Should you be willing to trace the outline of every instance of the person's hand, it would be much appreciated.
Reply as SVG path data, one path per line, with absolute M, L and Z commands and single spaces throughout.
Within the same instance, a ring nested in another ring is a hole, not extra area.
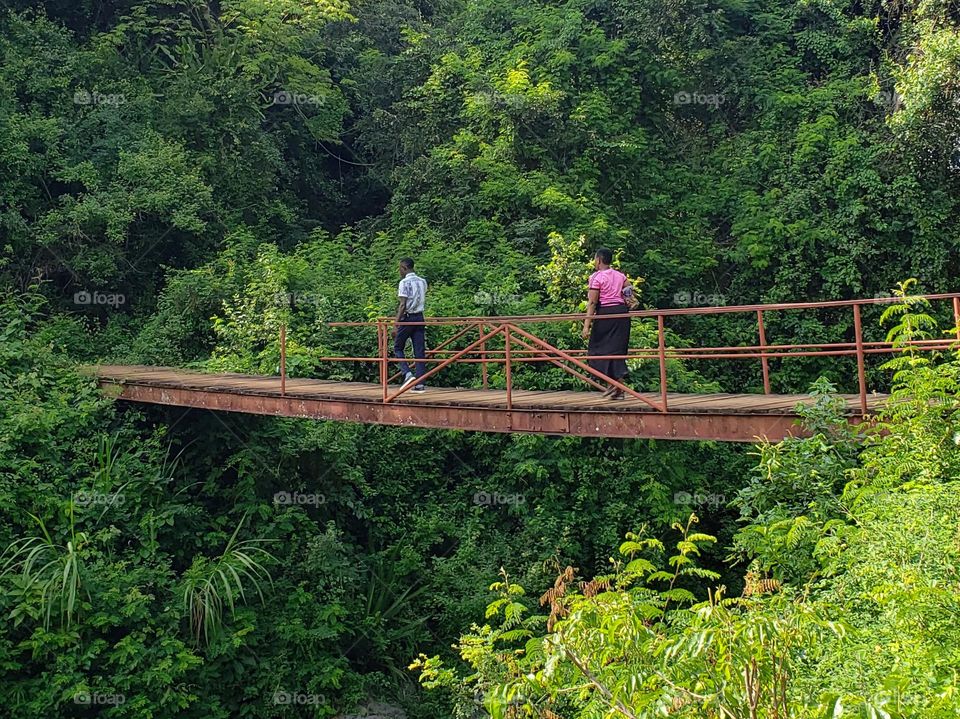
M 588 340 L 590 336 L 590 326 L 585 324 L 582 330 L 581 335 L 584 340 Z

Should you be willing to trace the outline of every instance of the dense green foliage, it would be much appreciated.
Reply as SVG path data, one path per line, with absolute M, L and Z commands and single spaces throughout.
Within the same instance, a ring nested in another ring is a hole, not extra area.
M 696 516 L 673 526 L 680 538 L 664 563 L 665 545 L 658 539 L 629 534 L 610 572 L 579 583 L 571 566 L 540 599 L 550 615 L 531 614 L 521 586 L 505 580 L 490 587 L 501 595 L 486 610 L 488 622 L 460 638 L 459 651 L 473 671 L 461 676 L 437 658 L 422 656 L 415 664 L 429 688 L 447 687 L 466 709 L 479 701 L 493 717 L 695 717 L 735 719 L 786 717 L 954 717 L 960 710 L 957 688 L 960 633 L 955 619 L 960 607 L 960 496 L 955 465 L 960 457 L 960 359 L 934 366 L 925 358 L 906 355 L 889 363 L 898 369 L 892 401 L 863 441 L 822 422 L 823 412 L 808 417 L 813 435 L 762 447 L 759 479 L 737 497 L 748 522 L 734 542 L 751 562 L 742 597 L 732 597 L 721 585 L 704 598 L 694 593 L 721 578 L 696 564 L 703 547 L 716 539 L 695 530 Z M 904 304 L 901 328 L 926 314 Z
M 392 312 L 397 257 L 412 254 L 430 285 L 431 315 L 544 313 L 578 308 L 590 248 L 610 245 L 650 307 L 870 297 L 913 275 L 925 291 L 955 290 L 960 244 L 960 29 L 955 5 L 947 2 L 518 0 L 6 0 L 0 10 L 0 612 L 0 707 L 17 717 L 326 717 L 384 700 L 416 717 L 474 716 L 481 707 L 523 717 L 525 703 L 567 719 L 608 714 L 601 686 L 638 717 L 665 706 L 679 716 L 743 716 L 757 686 L 788 686 L 757 703 L 757 717 L 873 708 L 910 717 L 956 716 L 957 484 L 956 361 L 927 364 L 907 353 L 886 370 L 870 363 L 871 384 L 899 385 L 903 399 L 867 443 L 838 425 L 832 392 L 855 386 L 849 360 L 773 362 L 775 390 L 815 392 L 820 399 L 807 418 L 814 438 L 760 446 L 756 457 L 736 446 L 403 430 L 113 405 L 79 369 L 83 362 L 115 361 L 262 373 L 277 371 L 279 327 L 288 327 L 290 374 L 364 379 L 371 367 L 318 363 L 322 355 L 368 355 L 375 338 L 325 325 Z M 758 390 L 758 362 L 670 366 L 672 390 Z M 797 343 L 847 340 L 853 318 L 825 311 L 770 317 L 767 336 Z M 907 303 L 864 310 L 868 339 L 936 333 L 932 310 Z M 754 343 L 753 321 L 724 316 L 671 325 L 670 342 Z M 518 587 L 545 589 L 561 574 L 567 593 L 542 617 Z M 519 387 L 574 387 L 557 369 L 530 367 L 516 373 Z M 506 623 L 462 633 L 482 616 L 500 568 L 502 601 L 488 614 Z M 575 326 L 542 330 L 558 346 L 581 347 Z M 422 653 L 425 682 L 447 688 L 425 692 L 407 666 Z M 655 327 L 635 322 L 633 345 L 655 342 Z M 639 363 L 631 380 L 647 388 L 657 370 Z M 752 687 L 737 682 L 751 656 L 759 661 Z M 476 497 L 500 493 L 512 501 L 489 507 Z M 470 369 L 457 369 L 444 382 L 470 383 Z M 578 590 L 566 566 L 596 583 Z M 608 564 L 628 531 L 625 560 Z M 588 686 L 575 658 L 598 673 Z

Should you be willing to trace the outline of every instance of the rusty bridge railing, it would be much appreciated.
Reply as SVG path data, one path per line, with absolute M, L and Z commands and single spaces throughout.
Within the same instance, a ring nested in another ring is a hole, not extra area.
M 332 356 L 320 358 L 323 362 L 349 362 L 374 363 L 378 368 L 383 403 L 391 403 L 414 386 L 394 386 L 400 375 L 390 368 L 403 360 L 412 365 L 416 360 L 430 365 L 420 380 L 426 382 L 454 365 L 481 364 L 481 387 L 490 386 L 489 366 L 503 365 L 507 410 L 513 407 L 514 371 L 520 363 L 548 363 L 564 370 L 581 382 L 598 390 L 613 386 L 664 414 L 670 411 L 667 394 L 669 361 L 674 360 L 759 360 L 764 393 L 771 394 L 770 360 L 800 357 L 855 357 L 861 414 L 867 415 L 866 358 L 871 355 L 890 354 L 912 350 L 920 352 L 954 349 L 960 341 L 960 292 L 903 298 L 885 297 L 836 301 L 640 310 L 623 315 L 594 316 L 593 322 L 625 317 L 635 320 L 656 319 L 657 346 L 629 349 L 626 354 L 587 357 L 586 348 L 562 349 L 531 331 L 534 325 L 583 322 L 585 314 L 464 317 L 429 317 L 422 323 L 398 323 L 387 317 L 365 322 L 329 322 L 328 327 L 376 329 L 377 356 Z M 863 332 L 862 307 L 902 302 L 923 298 L 933 306 L 948 302 L 947 311 L 952 312 L 955 336 L 911 341 L 904 346 L 895 346 L 891 341 L 865 341 Z M 853 338 L 845 342 L 776 344 L 768 342 L 766 319 L 773 312 L 834 309 L 852 312 Z M 667 343 L 667 321 L 683 317 L 742 313 L 755 318 L 757 345 L 729 346 L 670 347 Z M 659 364 L 659 402 L 589 366 L 588 359 L 648 360 Z M 428 329 L 444 327 L 455 332 L 427 352 L 426 359 L 414 360 L 408 351 L 406 359 L 392 357 L 391 330 L 404 325 L 424 325 Z M 286 327 L 280 333 L 280 361 L 281 393 L 286 394 Z M 459 339 L 467 342 L 465 347 L 453 347 Z

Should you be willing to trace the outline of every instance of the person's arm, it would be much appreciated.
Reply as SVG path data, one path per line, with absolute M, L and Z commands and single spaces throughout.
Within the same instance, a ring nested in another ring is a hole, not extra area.
M 593 318 L 596 313 L 596 309 L 599 303 L 600 290 L 592 288 L 588 290 L 588 299 L 586 312 L 587 316 L 584 321 L 582 335 L 585 339 L 589 337 Z

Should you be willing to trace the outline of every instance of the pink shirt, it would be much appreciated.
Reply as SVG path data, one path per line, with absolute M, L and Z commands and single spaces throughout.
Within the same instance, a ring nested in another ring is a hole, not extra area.
M 600 291 L 599 300 L 601 306 L 616 305 L 624 303 L 622 291 L 627 279 L 625 275 L 617 270 L 610 268 L 593 273 L 589 278 L 588 289 Z

